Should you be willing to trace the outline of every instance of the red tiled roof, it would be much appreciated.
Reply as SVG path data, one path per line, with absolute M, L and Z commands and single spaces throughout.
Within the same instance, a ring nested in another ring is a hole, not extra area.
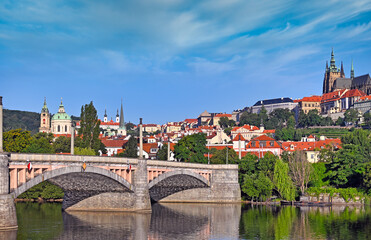
M 149 151 L 153 148 L 157 148 L 156 149 L 158 148 L 158 144 L 156 143 L 143 143 L 143 151 L 147 152 L 148 154 L 152 153 Z M 139 147 L 139 144 L 138 145 Z
M 316 138 L 312 135 L 311 135 L 307 138 Z
M 240 133 L 238 134 L 237 134 L 233 140 L 233 141 L 237 141 L 241 140 L 242 141 L 246 141 L 246 140 Z
M 310 97 L 302 97 L 304 98 L 300 100 L 303 102 L 321 102 L 322 98 L 322 96 L 318 96 L 314 95 Z
M 185 119 L 184 122 L 190 123 L 194 123 L 199 121 L 196 119 Z
M 55 138 L 62 136 L 64 136 L 68 138 L 72 137 L 71 136 L 71 134 L 53 134 Z
M 246 148 L 252 149 L 270 148 L 281 148 L 281 147 L 278 143 L 278 142 L 274 140 L 275 139 L 269 137 L 265 135 L 261 135 L 253 139 L 247 144 Z M 266 141 L 267 143 L 266 142 L 265 146 L 261 146 L 260 142 L 262 141 Z M 273 146 L 270 145 L 270 142 L 273 141 Z M 253 147 L 252 143 L 256 143 L 255 144 Z
M 231 118 L 232 116 L 232 114 L 216 114 L 215 117 L 224 117 Z
M 122 140 L 106 139 L 101 139 L 102 143 L 108 148 L 122 148 L 123 145 L 127 142 L 129 141 L 127 140 Z
M 327 147 L 325 146 L 333 145 L 338 148 L 341 148 L 341 140 L 339 139 L 325 139 L 327 140 L 322 140 L 314 142 L 284 142 L 282 143 L 282 147 L 284 151 L 296 151 L 300 150 L 302 151 L 320 149 Z M 293 148 L 290 147 L 293 146 Z
M 351 97 L 362 96 L 366 96 L 366 94 L 362 91 L 358 89 L 353 89 L 348 91 L 340 98 L 346 98 L 346 97 L 350 98 Z
M 344 89 L 336 91 L 323 94 L 321 102 L 329 102 L 334 101 L 340 99 L 341 96 L 347 91 L 349 90 L 347 89 Z
M 157 125 L 155 124 L 144 124 L 141 126 L 146 127 L 157 127 Z
M 362 101 L 371 100 L 371 95 L 367 95 L 369 96 L 364 96 L 360 97 L 358 101 Z
M 208 149 L 214 149 L 221 150 L 227 147 L 231 149 L 233 148 L 233 145 L 213 145 L 211 146 L 207 146 Z
M 275 133 L 276 130 L 274 129 L 270 130 L 264 130 L 263 133 Z
M 258 130 L 261 129 L 255 126 L 245 125 L 240 127 L 235 127 L 231 130 L 233 131 L 237 131 L 242 128 L 246 129 L 250 131 Z

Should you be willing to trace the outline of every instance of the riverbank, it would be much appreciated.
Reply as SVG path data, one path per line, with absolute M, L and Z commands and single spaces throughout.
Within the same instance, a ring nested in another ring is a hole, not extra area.
M 51 203 L 55 202 L 58 203 L 62 203 L 63 201 L 63 199 L 45 199 L 41 198 L 35 199 L 28 199 L 16 198 L 14 201 L 15 203 L 20 202 L 30 202 L 47 203 Z

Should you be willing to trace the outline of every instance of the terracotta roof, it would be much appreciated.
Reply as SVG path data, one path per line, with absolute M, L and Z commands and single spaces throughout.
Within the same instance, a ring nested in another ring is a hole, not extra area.
M 240 133 L 238 134 L 237 134 L 233 140 L 233 141 L 237 141 L 241 140 L 242 141 L 246 141 L 246 140 Z
M 184 122 L 190 123 L 194 123 L 199 121 L 196 119 L 185 119 Z
M 306 102 L 321 102 L 322 98 L 322 96 L 318 96 L 314 95 L 310 97 L 305 97 L 302 99 L 301 100 L 301 101 Z
M 314 142 L 284 142 L 282 143 L 282 147 L 284 151 L 289 151 L 291 152 L 300 150 L 303 151 L 319 149 L 325 148 L 330 145 L 333 145 L 338 148 L 341 148 L 341 140 L 339 139 L 325 139 L 327 140 L 322 140 Z M 290 147 L 293 146 L 292 148 Z
M 64 136 L 68 138 L 72 137 L 71 136 L 71 134 L 53 134 L 55 138 L 62 136 Z
M 371 100 L 371 95 L 367 95 L 369 96 L 361 96 L 358 101 L 359 102 L 360 101 L 364 101 Z
M 144 124 L 141 126 L 146 127 L 157 127 L 157 125 L 155 124 Z
M 362 91 L 358 89 L 353 89 L 348 91 L 340 98 L 352 97 L 361 96 L 366 96 L 366 94 Z
M 232 114 L 216 114 L 215 117 L 224 117 L 231 118 L 232 116 Z
M 344 89 L 336 91 L 323 94 L 321 102 L 323 103 L 325 102 L 329 102 L 337 100 L 341 98 L 348 89 Z
M 123 145 L 127 142 L 129 141 L 127 140 L 122 140 L 106 139 L 101 139 L 102 143 L 106 146 L 104 147 L 111 148 L 122 148 Z
M 270 130 L 264 130 L 263 133 L 275 133 L 276 130 L 274 129 Z
M 311 135 L 307 138 L 316 138 L 312 135 Z
M 253 149 L 271 148 L 281 148 L 281 147 L 276 140 L 265 135 L 261 135 L 253 139 L 247 144 L 246 148 Z M 261 146 L 261 141 L 266 142 L 265 146 Z M 272 142 L 273 140 L 273 146 L 271 146 L 270 142 Z
M 233 131 L 237 131 L 242 128 L 245 129 L 249 130 L 250 131 L 258 130 L 261 129 L 255 126 L 249 125 L 244 125 L 240 127 L 235 127 L 231 130 Z
M 150 150 L 153 148 L 158 149 L 158 144 L 156 143 L 143 143 L 143 151 L 148 152 L 146 153 L 151 154 Z M 153 152 L 152 154 L 154 154 Z M 138 145 L 139 147 L 139 144 Z

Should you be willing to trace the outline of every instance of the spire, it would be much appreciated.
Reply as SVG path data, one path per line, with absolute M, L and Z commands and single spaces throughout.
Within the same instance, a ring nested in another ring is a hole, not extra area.
M 45 113 L 49 113 L 49 112 L 46 101 L 46 97 L 44 97 L 44 104 L 41 112 Z
M 354 76 L 354 72 L 353 61 L 352 59 L 351 68 L 351 76 L 350 76 L 353 80 Z
M 328 70 L 328 61 L 326 61 L 326 73 Z
M 121 102 L 120 117 L 120 123 L 119 125 L 121 129 L 125 129 L 124 118 L 123 109 L 123 105 L 122 100 L 121 98 Z
M 105 107 L 105 112 L 104 117 L 107 117 L 106 109 Z
M 119 112 L 117 108 L 117 113 L 116 117 L 119 117 Z
M 65 112 L 64 105 L 63 104 L 63 100 L 61 96 L 61 103 L 60 103 L 58 112 Z
M 331 56 L 330 67 L 335 67 L 335 61 L 333 47 L 332 49 Z
M 343 65 L 343 63 L 341 60 L 341 77 L 345 77 Z

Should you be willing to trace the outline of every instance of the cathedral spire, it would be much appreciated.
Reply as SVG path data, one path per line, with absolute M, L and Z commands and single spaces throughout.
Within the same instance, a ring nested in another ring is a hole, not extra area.
M 107 117 L 106 109 L 105 107 L 105 112 L 104 117 Z
M 123 109 L 123 105 L 122 100 L 121 98 L 121 102 L 120 117 L 120 123 L 119 125 L 121 129 L 125 129 L 124 118 Z
M 326 61 L 326 71 L 328 71 L 328 61 Z
M 335 61 L 333 47 L 332 49 L 331 56 L 330 67 L 335 67 Z
M 354 76 L 354 72 L 353 61 L 352 59 L 351 68 L 351 76 L 350 76 L 353 80 Z

